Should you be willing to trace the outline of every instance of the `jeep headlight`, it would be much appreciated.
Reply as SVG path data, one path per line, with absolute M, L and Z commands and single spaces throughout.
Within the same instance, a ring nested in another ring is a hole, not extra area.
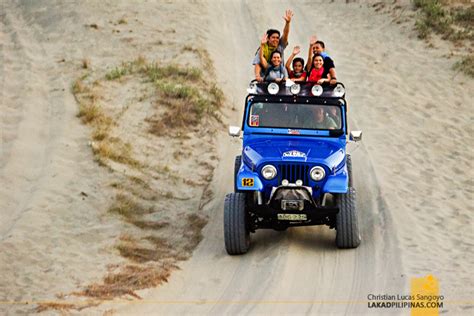
M 276 177 L 277 173 L 277 172 L 276 168 L 272 165 L 266 165 L 262 168 L 261 172 L 262 176 L 267 180 L 270 180 Z
M 310 175 L 311 179 L 315 181 L 319 181 L 323 179 L 325 176 L 325 172 L 324 168 L 323 168 L 319 166 L 314 166 L 310 171 Z

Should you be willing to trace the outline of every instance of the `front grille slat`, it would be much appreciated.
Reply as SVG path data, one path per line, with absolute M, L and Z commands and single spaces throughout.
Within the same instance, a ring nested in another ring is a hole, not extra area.
M 309 166 L 300 164 L 278 164 L 278 180 L 281 185 L 281 181 L 285 179 L 289 181 L 290 183 L 294 183 L 298 180 L 302 180 L 304 185 L 309 185 Z

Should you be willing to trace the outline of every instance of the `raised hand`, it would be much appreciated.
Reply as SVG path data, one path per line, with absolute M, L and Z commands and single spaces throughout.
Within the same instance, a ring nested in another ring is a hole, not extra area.
M 287 10 L 286 9 L 285 14 L 283 18 L 287 23 L 290 23 L 292 18 L 294 14 L 292 10 Z
M 262 38 L 261 41 L 261 45 L 263 45 L 267 43 L 268 41 L 268 35 L 265 33 Z
M 310 46 L 312 46 L 316 44 L 317 39 L 318 38 L 314 35 L 310 37 Z
M 295 46 L 293 50 L 293 54 L 292 52 L 293 55 L 298 55 L 300 52 L 300 46 Z

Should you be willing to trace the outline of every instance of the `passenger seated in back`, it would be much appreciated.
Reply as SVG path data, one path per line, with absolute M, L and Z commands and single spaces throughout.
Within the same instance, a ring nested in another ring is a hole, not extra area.
M 337 83 L 336 72 L 334 62 L 325 51 L 325 46 L 324 42 L 317 40 L 316 36 L 310 36 L 310 42 L 308 54 L 308 59 L 306 69 L 308 73 L 312 65 L 312 59 L 315 54 L 320 54 L 323 58 L 325 70 L 329 73 L 330 77 L 330 84 L 333 85 Z
M 302 82 L 306 81 L 306 73 L 304 70 L 304 59 L 300 58 L 301 57 L 293 58 L 300 53 L 300 48 L 299 46 L 295 46 L 292 53 L 289 57 L 287 61 L 285 66 L 287 70 L 289 76 L 290 77 L 288 78 L 294 82 Z M 292 64 L 293 68 L 293 70 L 289 69 L 291 64 Z
M 262 59 L 262 65 L 266 70 L 264 77 L 264 80 L 268 82 L 275 82 L 279 83 L 286 80 L 288 78 L 288 74 L 284 66 L 283 67 L 283 62 L 281 57 L 281 53 L 278 51 L 274 51 L 271 55 L 271 63 L 269 66 L 263 57 Z
M 265 59 L 266 63 L 270 63 L 270 56 L 273 51 L 277 50 L 281 52 L 282 60 L 284 50 L 288 44 L 288 37 L 290 28 L 290 24 L 294 13 L 290 10 L 286 10 L 283 19 L 285 20 L 285 24 L 281 38 L 280 35 L 280 31 L 273 29 L 269 29 L 264 36 L 265 42 L 257 51 L 254 59 L 252 63 L 254 65 L 255 75 L 255 79 L 259 82 L 263 82 L 265 69 L 263 69 L 262 60 Z M 262 51 L 264 58 L 260 57 L 261 56 L 260 51 Z
M 318 54 L 315 54 L 312 59 L 312 63 L 311 68 L 310 68 L 308 73 L 307 80 L 309 82 L 320 84 L 327 83 L 329 83 L 331 78 L 330 77 L 329 73 L 324 67 L 324 60 L 322 56 Z

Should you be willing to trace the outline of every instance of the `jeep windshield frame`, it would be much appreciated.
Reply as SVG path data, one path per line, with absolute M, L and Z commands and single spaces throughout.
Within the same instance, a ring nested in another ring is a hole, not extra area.
M 330 137 L 339 137 L 347 133 L 346 108 L 346 103 L 344 98 L 325 98 L 310 96 L 291 96 L 269 95 L 248 95 L 246 99 L 244 118 L 242 124 L 242 131 L 254 134 L 271 134 L 282 135 L 305 136 Z M 339 109 L 338 113 L 340 122 L 335 129 L 313 128 L 304 127 L 300 124 L 293 124 L 294 128 L 291 124 L 284 126 L 268 126 L 256 124 L 254 116 L 253 127 L 250 123 L 253 108 L 256 103 L 277 105 L 281 104 L 288 107 L 292 105 L 309 108 L 319 106 L 327 109 L 330 107 Z

